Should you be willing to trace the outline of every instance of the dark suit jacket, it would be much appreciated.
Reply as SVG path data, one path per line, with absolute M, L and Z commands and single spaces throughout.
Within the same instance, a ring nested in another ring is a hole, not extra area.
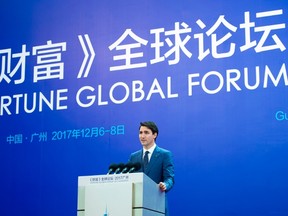
M 146 170 L 145 174 L 150 177 L 153 181 L 157 183 L 164 182 L 166 186 L 166 192 L 167 192 L 173 187 L 174 183 L 174 167 L 172 155 L 170 151 L 164 149 L 157 146 L 156 146 L 151 157 Z M 131 154 L 129 161 L 130 162 L 134 163 L 139 162 L 142 164 L 141 169 L 137 172 L 144 172 L 143 167 L 143 149 L 140 150 Z

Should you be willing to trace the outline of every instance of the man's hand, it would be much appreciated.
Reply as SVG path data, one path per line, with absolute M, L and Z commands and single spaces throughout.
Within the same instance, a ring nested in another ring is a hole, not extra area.
M 166 191 L 166 187 L 165 183 L 161 182 L 159 184 L 159 189 L 160 187 L 161 191 Z

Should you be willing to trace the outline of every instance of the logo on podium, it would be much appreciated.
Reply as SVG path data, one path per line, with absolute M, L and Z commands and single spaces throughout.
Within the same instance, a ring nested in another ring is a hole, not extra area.
M 106 203 L 106 208 L 104 213 L 103 216 L 109 216 L 107 209 L 107 205 Z

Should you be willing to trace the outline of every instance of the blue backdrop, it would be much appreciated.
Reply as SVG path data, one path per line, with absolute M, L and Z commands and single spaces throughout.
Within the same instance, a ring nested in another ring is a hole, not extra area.
M 0 126 L 1 215 L 54 215 L 69 216 L 77 214 L 77 176 L 104 174 L 111 163 L 128 161 L 129 154 L 141 148 L 138 138 L 139 121 L 154 120 L 159 126 L 158 145 L 173 152 L 175 164 L 176 183 L 169 195 L 171 215 L 220 216 L 287 216 L 288 148 L 287 52 L 288 40 L 287 34 L 288 6 L 286 1 L 255 0 L 229 1 L 222 0 L 184 1 L 134 1 L 99 1 L 83 0 L 59 1 L 53 0 L 23 1 L 12 0 L 1 3 L 0 12 L 1 39 L 0 44 Z

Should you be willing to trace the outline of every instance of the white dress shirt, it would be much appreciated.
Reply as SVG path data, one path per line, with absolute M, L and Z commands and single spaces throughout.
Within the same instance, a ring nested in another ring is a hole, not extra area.
M 156 146 L 155 142 L 154 145 L 150 148 L 147 150 L 143 148 L 143 153 L 142 157 L 144 158 L 145 152 L 148 151 L 149 151 L 148 158 L 148 163 L 150 160 L 152 155 L 154 150 L 155 150 Z

